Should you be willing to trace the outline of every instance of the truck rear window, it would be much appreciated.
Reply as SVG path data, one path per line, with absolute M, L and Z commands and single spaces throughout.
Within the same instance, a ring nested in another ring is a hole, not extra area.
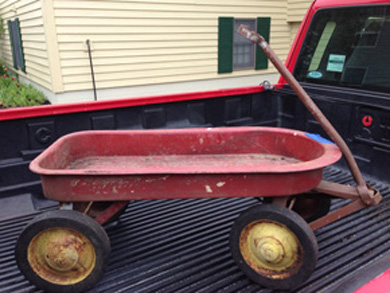
M 359 88 L 369 90 L 389 92 L 390 86 L 390 6 L 364 6 L 321 10 L 316 13 L 310 26 L 299 56 L 295 69 L 294 74 L 299 81 L 303 82 Z

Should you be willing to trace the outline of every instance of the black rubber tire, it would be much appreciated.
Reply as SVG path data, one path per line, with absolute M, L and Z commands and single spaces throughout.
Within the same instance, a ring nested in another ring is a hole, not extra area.
M 324 194 L 309 193 L 305 194 L 301 194 L 297 196 L 297 200 L 292 210 L 296 212 L 303 217 L 306 222 L 310 223 L 328 214 L 330 210 L 331 204 L 331 196 Z M 309 200 L 316 201 L 311 206 L 309 205 L 305 207 L 305 200 Z M 307 211 L 310 209 L 310 212 Z
M 310 193 L 301 194 L 295 195 L 296 199 L 296 202 L 292 209 L 294 211 L 300 215 L 308 224 L 328 214 L 330 210 L 331 204 L 331 196 L 326 194 Z M 310 211 L 308 214 L 307 208 L 305 211 L 304 202 L 305 200 L 309 200 L 316 201 L 315 205 L 310 207 Z M 273 197 L 264 197 L 261 201 L 266 204 L 273 204 Z M 290 204 L 288 200 L 287 206 Z
M 33 284 L 47 292 L 67 293 L 68 292 L 83 292 L 92 287 L 102 276 L 108 260 L 111 248 L 109 239 L 103 227 L 90 217 L 78 212 L 70 210 L 57 210 L 44 213 L 36 217 L 27 225 L 18 238 L 15 249 L 15 255 L 17 264 L 20 270 L 27 279 Z M 27 258 L 27 253 L 28 247 L 32 239 L 41 232 L 54 227 L 68 228 L 76 231 L 82 234 L 90 241 L 94 248 L 96 256 L 95 266 L 89 275 L 83 280 L 78 283 L 70 285 L 61 285 L 52 283 L 42 278 L 33 271 Z
M 318 245 L 314 234 L 309 225 L 296 213 L 286 208 L 276 205 L 268 204 L 254 206 L 240 215 L 235 222 L 232 228 L 230 236 L 230 247 L 233 258 L 239 267 L 248 278 L 261 285 L 270 289 L 279 290 L 291 290 L 303 284 L 311 275 L 315 268 L 318 255 Z M 300 267 L 292 274 L 287 278 L 274 279 L 258 273 L 249 266 L 242 256 L 240 249 L 240 240 L 241 234 L 245 227 L 250 224 L 262 220 L 275 222 L 285 226 L 295 235 L 303 249 L 302 261 Z

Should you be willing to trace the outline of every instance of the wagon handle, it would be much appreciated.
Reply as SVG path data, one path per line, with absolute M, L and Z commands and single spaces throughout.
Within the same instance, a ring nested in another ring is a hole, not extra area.
M 367 185 L 350 149 L 341 136 L 313 101 L 296 79 L 281 61 L 273 50 L 266 41 L 264 37 L 257 33 L 251 30 L 251 28 L 245 25 L 240 25 L 238 29 L 238 33 L 252 42 L 258 45 L 275 67 L 288 83 L 308 110 L 315 118 L 329 136 L 336 144 L 340 149 L 346 160 L 349 168 L 357 185 L 357 191 L 364 203 L 368 205 L 373 205 L 379 203 L 381 196 L 379 191 L 374 190 Z

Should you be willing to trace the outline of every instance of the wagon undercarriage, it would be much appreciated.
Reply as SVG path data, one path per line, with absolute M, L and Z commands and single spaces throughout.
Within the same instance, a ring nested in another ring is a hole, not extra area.
M 256 199 L 250 198 L 140 201 L 132 202 L 118 221 L 108 225 L 107 229 L 112 245 L 112 252 L 106 273 L 101 281 L 94 287 L 94 292 L 123 291 L 156 292 L 186 292 L 198 290 L 205 292 L 255 292 L 262 291 L 261 287 L 249 281 L 239 269 L 233 265 L 228 245 L 229 232 L 233 221 L 244 210 L 257 203 Z M 310 279 L 301 287 L 296 290 L 299 292 L 337 291 L 340 287 L 351 292 L 386 269 L 390 256 L 390 235 L 388 228 L 390 221 L 389 203 L 390 199 L 390 189 L 385 183 L 370 180 L 370 184 L 381 191 L 385 199 L 377 206 L 364 209 L 337 222 L 315 231 L 319 247 L 319 255 L 317 267 Z M 0 292 L 41 292 L 26 281 L 17 268 L 13 255 L 14 243 L 21 230 L 37 213 L 26 213 L 18 216 L 3 218 L 0 222 L 2 243 L 0 253 Z M 325 178 L 340 183 L 353 183 L 350 175 L 338 168 L 333 167 L 325 169 Z M 331 210 L 344 205 L 347 201 L 340 199 L 333 199 Z

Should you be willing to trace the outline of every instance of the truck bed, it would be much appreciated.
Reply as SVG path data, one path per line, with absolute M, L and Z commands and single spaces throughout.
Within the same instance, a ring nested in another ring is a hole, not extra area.
M 229 95 L 191 101 L 122 107 L 62 114 L 54 113 L 43 116 L 5 120 L 0 123 L 1 146 L 0 163 L 0 292 L 39 292 L 26 281 L 16 266 L 13 249 L 18 235 L 23 228 L 37 213 L 54 208 L 56 203 L 42 200 L 39 177 L 28 170 L 29 162 L 62 135 L 81 130 L 179 128 L 235 126 L 277 126 L 301 130 L 325 136 L 318 124 L 307 114 L 290 89 L 287 87 L 277 92 L 271 91 Z M 91 292 L 269 292 L 248 280 L 232 261 L 228 245 L 230 228 L 234 220 L 242 211 L 259 202 L 251 197 L 223 199 L 170 200 L 139 201 L 132 202 L 118 221 L 106 227 L 112 243 L 112 253 L 106 274 Z M 298 292 L 351 292 L 388 269 L 390 261 L 390 190 L 388 172 L 390 161 L 390 134 L 382 129 L 389 129 L 390 116 L 387 106 L 390 96 L 338 90 L 330 92 L 329 87 L 311 86 L 306 88 L 351 147 L 366 177 L 373 176 L 369 183 L 380 190 L 384 198 L 380 205 L 362 210 L 316 232 L 320 250 L 316 271 Z M 352 178 L 341 163 L 326 169 L 325 178 L 335 182 L 352 184 Z M 366 113 L 376 115 L 378 122 L 369 137 L 360 122 Z M 345 204 L 344 200 L 337 199 L 332 202 L 333 209 Z M 93 107 L 108 105 L 96 103 Z
M 270 292 L 249 281 L 234 263 L 231 257 L 228 244 L 229 232 L 234 219 L 245 209 L 260 202 L 253 198 L 232 198 L 226 199 L 174 200 L 138 201 L 130 203 L 125 213 L 115 222 L 106 227 L 112 243 L 112 252 L 108 268 L 103 278 L 91 292 Z M 364 209 L 315 232 L 319 243 L 319 258 L 316 270 L 303 287 L 299 288 L 297 292 L 345 292 L 352 292 L 386 269 L 390 256 L 390 190 L 388 185 L 377 181 L 368 182 L 383 193 L 384 199 L 378 206 Z M 24 225 L 36 215 L 29 213 L 0 220 L 0 292 L 40 292 L 36 288 L 29 284 L 20 273 L 16 266 L 13 249 L 17 237 Z M 352 183 L 351 175 L 337 167 L 328 167 L 325 172 L 326 179 L 342 183 Z M 346 201 L 335 198 L 332 202 L 332 210 L 346 203 Z M 53 209 L 48 207 L 42 210 Z

